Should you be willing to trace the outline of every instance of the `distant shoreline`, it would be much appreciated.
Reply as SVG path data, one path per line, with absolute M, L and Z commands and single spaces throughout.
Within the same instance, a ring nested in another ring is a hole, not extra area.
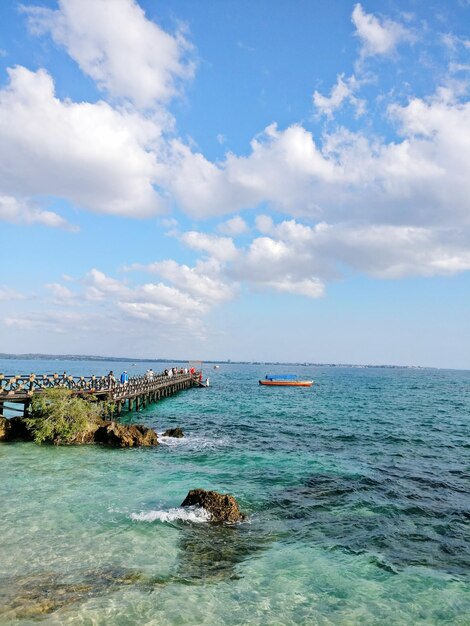
M 17 354 L 9 353 L 0 353 L 0 359 L 11 360 L 44 360 L 114 362 L 149 363 L 188 363 L 192 359 L 153 358 L 117 357 L 113 357 L 93 355 L 60 355 L 36 353 Z M 291 366 L 322 367 L 370 368 L 393 369 L 454 369 L 452 368 L 439 368 L 430 366 L 408 365 L 368 364 L 328 363 L 304 362 L 254 361 L 245 361 L 201 359 L 203 363 L 230 365 L 263 365 L 272 366 L 276 365 Z

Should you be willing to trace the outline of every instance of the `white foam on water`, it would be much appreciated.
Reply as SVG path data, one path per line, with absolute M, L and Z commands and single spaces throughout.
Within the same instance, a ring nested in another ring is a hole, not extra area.
M 131 514 L 131 519 L 135 521 L 140 521 L 151 522 L 155 521 L 166 522 L 182 521 L 184 522 L 201 523 L 210 521 L 211 516 L 209 512 L 203 508 L 194 506 L 190 507 L 182 507 L 172 508 L 166 511 L 164 510 L 156 510 Z
M 159 442 L 170 447 L 184 447 L 190 450 L 196 451 L 206 449 L 213 449 L 229 445 L 230 441 L 229 437 L 222 437 L 214 439 L 212 438 L 200 436 L 188 436 L 186 435 L 182 438 L 167 437 L 162 435 L 158 435 Z

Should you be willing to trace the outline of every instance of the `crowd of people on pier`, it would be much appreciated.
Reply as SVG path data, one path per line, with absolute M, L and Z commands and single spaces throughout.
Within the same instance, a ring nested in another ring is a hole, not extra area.
M 164 375 L 170 378 L 178 374 L 188 374 L 194 375 L 195 371 L 195 368 L 193 367 L 188 370 L 188 368 L 187 367 L 178 369 L 179 368 L 174 367 L 169 369 L 165 369 L 163 373 Z
M 167 377 L 170 378 L 179 374 L 189 374 L 193 376 L 196 372 L 195 368 L 193 367 L 190 368 L 186 367 L 178 369 L 177 367 L 172 367 L 164 370 L 162 374 Z M 129 383 L 129 377 L 128 373 L 125 369 L 121 374 L 119 378 L 119 383 L 125 385 Z M 117 380 L 112 369 L 107 376 L 109 382 L 109 386 L 112 387 L 116 386 Z M 152 368 L 146 370 L 144 377 L 150 381 L 160 374 L 154 372 Z

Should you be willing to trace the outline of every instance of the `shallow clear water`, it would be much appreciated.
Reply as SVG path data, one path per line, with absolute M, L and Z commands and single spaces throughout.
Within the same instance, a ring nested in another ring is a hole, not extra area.
M 164 439 L 157 449 L 113 450 L 96 447 L 57 448 L 30 444 L 1 444 L 0 623 L 18 624 L 41 623 L 54 624 L 317 624 L 321 625 L 470 624 L 470 446 L 468 426 L 470 411 L 470 372 L 432 370 L 281 367 L 222 365 L 219 370 L 207 370 L 213 387 L 186 391 L 125 418 L 149 425 L 160 431 L 180 425 L 187 435 L 183 440 Z M 248 522 L 233 527 L 211 526 L 199 512 L 178 509 L 188 490 L 199 487 L 233 493 L 248 516 Z M 0 371 L 96 373 L 146 370 L 149 364 L 34 362 L 0 361 Z M 316 379 L 313 389 L 261 388 L 256 381 L 267 373 L 286 370 Z

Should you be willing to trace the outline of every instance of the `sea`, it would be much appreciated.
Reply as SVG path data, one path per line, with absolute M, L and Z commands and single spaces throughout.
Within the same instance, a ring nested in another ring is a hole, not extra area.
M 143 423 L 159 432 L 179 425 L 185 432 L 184 439 L 161 438 L 157 448 L 109 449 L 97 446 L 58 447 L 31 443 L 0 443 L 0 624 L 147 625 L 288 625 L 351 626 L 470 625 L 470 371 L 426 369 L 221 364 L 219 369 L 202 364 L 211 387 L 190 389 L 122 418 L 129 423 Z M 35 372 L 98 375 L 126 370 L 132 375 L 173 364 L 119 362 L 0 360 L 0 370 L 6 374 Z M 212 525 L 203 510 L 180 508 L 189 489 L 200 488 L 233 494 L 248 517 L 242 524 Z M 257 384 L 266 374 L 293 373 L 316 381 L 312 388 L 266 388 Z

